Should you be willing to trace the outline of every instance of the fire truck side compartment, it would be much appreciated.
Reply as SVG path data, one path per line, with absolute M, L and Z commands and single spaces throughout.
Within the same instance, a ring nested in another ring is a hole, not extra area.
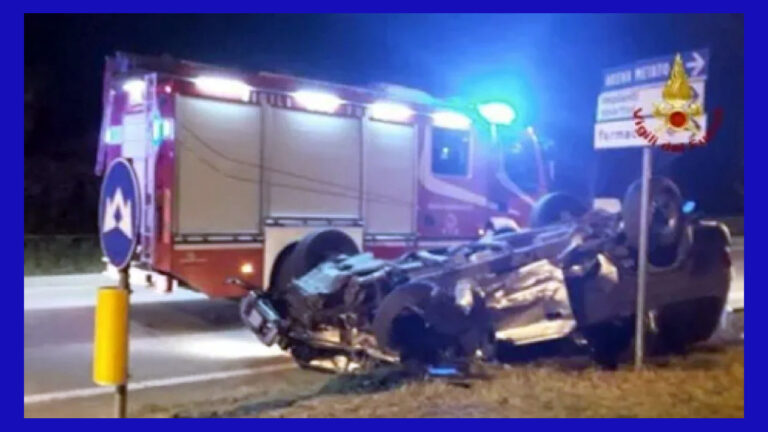
M 178 130 L 177 147 L 177 232 L 181 234 L 207 234 L 211 233 L 254 234 L 260 231 L 260 189 L 259 185 L 261 160 L 261 108 L 256 105 L 210 100 L 199 98 L 178 96 L 176 121 Z

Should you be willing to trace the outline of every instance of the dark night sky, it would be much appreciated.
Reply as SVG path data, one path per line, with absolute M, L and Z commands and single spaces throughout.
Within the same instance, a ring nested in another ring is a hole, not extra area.
M 743 174 L 743 16 L 737 15 L 233 15 L 27 15 L 25 19 L 25 173 L 33 162 L 68 158 L 91 169 L 95 155 L 95 134 L 99 127 L 101 75 L 105 56 L 119 50 L 150 54 L 169 54 L 175 57 L 252 70 L 265 70 L 357 85 L 383 81 L 420 88 L 438 96 L 470 96 L 482 89 L 497 88 L 520 99 L 519 108 L 527 123 L 535 124 L 540 134 L 554 139 L 562 158 L 575 164 L 588 163 L 601 173 L 596 182 L 605 184 L 612 171 L 632 171 L 608 168 L 630 163 L 636 167 L 635 154 L 594 155 L 591 149 L 596 100 L 600 87 L 602 69 L 636 60 L 708 46 L 712 57 L 707 85 L 707 110 L 721 105 L 725 113 L 723 127 L 708 148 L 687 154 L 658 168 L 678 181 L 686 193 L 700 200 L 703 207 L 715 213 L 739 212 L 743 207 L 743 198 L 732 190 Z M 25 189 L 38 180 L 25 174 Z M 25 206 L 33 205 L 34 197 L 26 197 Z

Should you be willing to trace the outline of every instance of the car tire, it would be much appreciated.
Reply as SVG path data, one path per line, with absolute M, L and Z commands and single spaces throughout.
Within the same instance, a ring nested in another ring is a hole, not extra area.
M 281 272 L 281 278 L 286 278 L 290 280 L 302 277 L 318 265 L 324 261 L 340 255 L 352 256 L 360 253 L 358 246 L 351 237 L 342 231 L 334 229 L 327 229 L 314 232 L 307 235 L 298 242 L 287 260 L 285 264 L 286 269 L 284 273 Z
M 683 236 L 685 224 L 683 220 L 682 207 L 682 196 L 680 190 L 673 181 L 665 177 L 653 177 L 650 182 L 650 205 L 652 212 L 649 216 L 650 220 L 649 239 L 649 251 L 670 249 L 675 251 Z M 639 243 L 642 182 L 638 179 L 630 185 L 625 194 L 622 205 L 622 215 L 628 243 L 632 248 L 637 248 Z
M 373 332 L 380 347 L 395 352 L 399 350 L 400 346 L 399 342 L 395 339 L 392 331 L 396 319 L 410 308 L 418 308 L 423 310 L 424 306 L 429 300 L 435 287 L 431 284 L 422 282 L 417 282 L 404 285 L 396 288 L 386 296 L 382 300 L 376 312 L 372 325 Z
M 578 218 L 585 214 L 588 210 L 587 206 L 577 198 L 569 194 L 561 192 L 553 192 L 542 197 L 533 205 L 529 219 L 529 226 L 535 228 Z
M 374 318 L 372 326 L 378 346 L 390 352 L 399 354 L 402 362 L 415 361 L 421 364 L 433 365 L 445 360 L 444 355 L 470 355 L 480 352 L 484 358 L 493 358 L 495 346 L 494 332 L 487 310 L 479 297 L 474 298 L 473 305 L 469 311 L 462 311 L 456 306 L 453 297 L 447 295 L 432 283 L 423 281 L 410 283 L 396 288 L 382 300 Z
M 603 368 L 610 370 L 616 370 L 622 356 L 629 348 L 633 339 L 634 321 L 634 317 L 628 317 L 608 322 L 591 325 L 582 331 L 587 342 L 593 361 Z
M 655 337 L 656 343 L 656 350 L 662 353 L 683 353 L 690 345 L 709 339 L 717 329 L 725 306 L 725 299 L 716 297 L 706 297 L 686 301 L 665 306 L 657 313 L 656 320 L 657 333 Z
M 281 250 L 274 262 L 270 276 L 270 284 L 269 289 L 272 291 L 278 291 L 284 289 L 290 281 L 290 276 L 287 264 L 290 260 L 290 258 L 298 242 L 293 242 Z

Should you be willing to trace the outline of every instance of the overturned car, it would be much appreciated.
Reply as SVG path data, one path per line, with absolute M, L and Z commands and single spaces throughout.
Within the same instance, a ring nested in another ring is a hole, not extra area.
M 446 250 L 419 250 L 392 260 L 377 259 L 371 253 L 360 253 L 352 240 L 338 230 L 322 230 L 305 237 L 292 252 L 269 291 L 253 287 L 241 304 L 241 316 L 248 327 L 267 345 L 277 344 L 305 367 L 317 366 L 342 371 L 390 362 L 437 367 L 443 365 L 462 367 L 477 361 L 496 361 L 502 343 L 507 350 L 555 340 L 571 340 L 582 347 L 601 365 L 613 368 L 632 342 L 636 307 L 639 186 L 636 182 L 625 195 L 622 212 L 614 214 L 599 210 L 586 211 L 562 207 L 565 200 L 547 196 L 536 205 L 531 229 L 491 233 L 478 240 Z M 723 225 L 684 213 L 679 191 L 671 181 L 658 177 L 652 182 L 649 266 L 645 321 L 653 350 L 678 351 L 710 337 L 716 329 L 727 298 L 730 281 L 730 235 Z

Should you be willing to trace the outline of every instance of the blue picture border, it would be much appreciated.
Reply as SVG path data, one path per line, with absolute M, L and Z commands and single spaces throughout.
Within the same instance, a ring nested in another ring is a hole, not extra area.
M 32 1 L 20 3 L 5 3 L 6 12 L 3 16 L 4 65 L 0 70 L 6 103 L 1 105 L 7 133 L 2 174 L 9 203 L 1 214 L 7 244 L 2 250 L 6 271 L 5 302 L 8 306 L 0 316 L 5 326 L 5 349 L 2 357 L 5 385 L 2 394 L 6 430 L 49 430 L 62 420 L 41 420 L 23 419 L 24 356 L 23 311 L 23 257 L 15 248 L 21 242 L 24 231 L 23 160 L 23 112 L 15 97 L 23 97 L 24 13 L 49 11 L 62 12 L 276 12 L 342 12 L 366 12 L 388 10 L 394 12 L 422 12 L 442 8 L 457 12 L 478 9 L 488 12 L 545 11 L 541 4 L 516 2 L 454 3 L 443 4 L 390 1 L 385 3 L 339 2 L 274 3 L 268 4 L 240 1 L 197 2 L 132 0 L 128 3 L 107 4 L 93 1 Z M 761 409 L 765 388 L 764 350 L 762 341 L 765 325 L 759 312 L 748 318 L 752 341 L 745 350 L 750 366 L 750 380 L 745 386 L 745 420 L 732 420 L 681 420 L 657 419 L 636 421 L 626 420 L 515 420 L 513 424 L 499 424 L 508 420 L 483 420 L 479 427 L 525 428 L 529 430 L 574 428 L 579 429 L 620 431 L 653 428 L 671 429 L 688 428 L 723 428 L 756 429 L 763 423 Z M 755 216 L 749 220 L 750 244 L 761 245 L 766 227 L 755 211 L 766 210 L 762 173 L 766 169 L 758 166 L 768 159 L 762 156 L 765 146 L 764 113 L 764 85 L 755 76 L 761 69 L 760 60 L 763 55 L 762 38 L 763 14 L 745 14 L 745 49 L 756 54 L 745 58 L 745 86 L 751 90 L 745 92 L 745 141 L 755 142 L 745 149 L 745 165 L 751 165 L 745 173 L 745 189 L 751 190 L 751 202 L 745 199 L 745 210 L 753 208 Z M 478 427 L 461 420 L 432 420 L 428 423 L 415 423 L 419 420 L 384 420 L 318 421 L 311 424 L 301 420 L 267 424 L 243 423 L 249 420 L 182 420 L 170 426 L 204 430 L 219 426 L 220 421 L 239 421 L 230 428 L 286 428 L 306 431 L 310 428 L 342 427 L 353 428 L 417 428 L 421 429 Z M 672 12 L 723 12 L 746 8 L 739 2 L 621 2 L 595 2 L 584 4 L 563 1 L 546 3 L 548 8 L 564 11 L 615 12 L 667 11 Z M 746 283 L 755 288 L 750 294 L 750 302 L 758 307 L 765 304 L 766 291 L 758 286 L 757 271 L 765 265 L 758 262 L 763 258 L 755 246 L 754 253 L 745 255 Z M 138 424 L 134 420 L 105 423 L 88 420 L 66 420 L 73 428 L 108 428 L 112 430 L 127 430 L 138 427 L 164 429 L 170 425 L 147 419 Z

